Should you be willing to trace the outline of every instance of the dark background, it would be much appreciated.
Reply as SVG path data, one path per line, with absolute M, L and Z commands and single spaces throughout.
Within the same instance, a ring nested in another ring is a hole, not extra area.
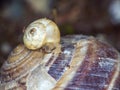
M 56 22 L 60 29 L 61 35 L 62 36 L 70 34 L 77 34 L 92 35 L 104 41 L 108 42 L 112 45 L 118 50 L 120 51 L 120 24 L 120 0 L 1 0 L 0 3 L 0 64 L 4 62 L 3 61 L 7 59 L 8 55 L 12 49 L 16 47 L 19 43 L 22 43 L 23 28 L 27 27 L 28 24 L 37 19 L 41 18 L 46 17 Z

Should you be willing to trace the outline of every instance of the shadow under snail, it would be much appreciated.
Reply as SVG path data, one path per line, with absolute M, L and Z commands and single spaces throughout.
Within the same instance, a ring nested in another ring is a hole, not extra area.
M 2 66 L 0 70 L 0 90 L 120 90 L 120 76 L 119 78 L 120 72 L 120 57 L 118 51 L 116 50 L 111 46 L 102 42 L 91 36 L 77 35 L 73 35 L 62 37 L 60 42 L 60 36 L 58 28 L 55 23 L 54 23 L 50 20 L 46 19 L 40 19 L 36 21 L 35 21 L 28 26 L 25 31 L 24 38 L 24 44 L 21 44 L 16 47 L 10 54 L 7 59 Z M 47 47 L 51 47 L 51 45 L 55 46 L 56 48 L 54 49 L 49 53 L 44 52 L 42 48 L 46 46 L 47 44 Z M 55 24 L 55 28 L 50 25 Z

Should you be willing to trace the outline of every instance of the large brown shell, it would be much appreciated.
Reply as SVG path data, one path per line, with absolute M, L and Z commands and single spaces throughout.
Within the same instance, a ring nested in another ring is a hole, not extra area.
M 68 36 L 62 39 L 63 45 L 61 45 L 65 47 L 62 52 L 63 55 L 59 55 L 59 56 L 54 63 L 53 63 L 48 72 L 50 75 L 58 81 L 56 85 L 53 90 L 120 90 L 120 67 L 120 58 L 119 54 L 113 47 L 102 42 L 92 37 L 78 36 Z M 61 73 L 62 72 L 64 73 Z
M 11 58 L 11 54 L 8 59 L 5 63 L 4 63 L 2 68 L 1 69 L 0 79 L 1 83 L 0 90 L 120 90 L 120 85 L 119 87 L 120 81 L 120 76 L 119 78 L 120 70 L 119 68 L 120 64 L 120 58 L 119 54 L 113 47 L 93 38 L 95 37 L 89 37 L 81 35 L 77 35 L 79 36 L 67 36 L 61 39 L 61 52 L 56 54 L 55 52 L 57 52 L 60 47 L 56 48 L 53 52 L 46 54 L 38 50 L 36 51 L 32 51 L 26 50 L 29 51 L 28 56 L 30 54 L 27 59 L 23 60 L 23 59 L 25 59 L 18 55 L 18 59 L 14 59 L 14 53 L 12 57 Z M 12 52 L 19 52 L 19 50 L 14 49 L 16 50 Z M 22 45 L 22 47 L 26 48 Z M 14 63 L 15 61 L 16 63 L 15 65 Z M 21 64 L 17 64 L 18 62 Z M 23 52 L 25 56 L 25 53 Z M 23 68 L 21 67 L 24 66 Z

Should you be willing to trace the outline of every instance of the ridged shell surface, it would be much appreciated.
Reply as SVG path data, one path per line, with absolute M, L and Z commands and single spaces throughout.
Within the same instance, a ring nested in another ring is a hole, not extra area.
M 51 66 L 48 71 L 48 72 L 57 82 L 56 86 L 51 90 L 120 90 L 120 85 L 119 87 L 120 81 L 117 80 L 120 80 L 119 76 L 120 72 L 119 65 L 120 67 L 120 59 L 119 54 L 113 47 L 95 39 L 96 38 L 91 37 L 79 36 L 68 36 L 62 39 L 62 50 L 61 52 Z M 50 61 L 52 61 L 51 59 Z
M 21 44 L 22 45 L 19 45 L 12 51 L 7 60 L 3 65 L 1 68 L 0 73 L 0 84 L 3 85 L 7 84 L 8 83 L 14 83 L 12 82 L 17 81 L 21 79 L 22 78 L 26 77 L 26 75 L 35 69 L 40 63 L 41 58 L 43 57 L 43 53 L 42 53 L 39 51 L 34 51 L 34 52 L 30 50 L 28 50 L 25 46 Z

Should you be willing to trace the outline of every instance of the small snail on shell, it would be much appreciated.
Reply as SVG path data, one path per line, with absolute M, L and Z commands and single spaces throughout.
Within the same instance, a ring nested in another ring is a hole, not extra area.
M 54 83 L 55 85 L 55 80 L 50 77 L 45 71 L 43 67 L 43 69 L 40 68 L 48 61 L 50 56 L 51 57 L 53 53 L 57 56 L 57 55 L 60 51 L 60 43 L 59 45 L 60 39 L 60 33 L 58 28 L 56 24 L 50 20 L 43 18 L 45 19 L 39 19 L 32 23 L 26 28 L 23 39 L 24 45 L 22 44 L 18 45 L 10 54 L 5 62 L 0 69 L 0 90 L 41 90 L 42 87 L 38 88 L 36 85 L 42 84 L 38 82 L 37 81 L 37 80 L 42 82 L 45 77 L 47 80 L 47 78 L 49 79 L 45 82 L 50 85 L 47 86 L 53 86 Z M 57 45 L 56 46 L 55 50 L 52 50 L 52 52 L 50 54 L 44 53 L 42 49 L 40 49 L 39 48 L 46 46 L 47 44 L 48 46 L 48 48 L 53 45 Z M 34 78 L 35 76 L 34 80 L 31 80 L 33 76 Z M 44 78 L 41 76 L 43 75 L 44 77 Z M 37 49 L 39 49 L 39 50 L 35 50 Z M 38 77 L 35 77 L 36 75 Z M 31 72 L 34 71 L 36 72 Z M 38 78 L 41 77 L 42 77 L 42 78 Z M 42 73 L 41 71 L 42 69 Z M 33 50 L 30 50 L 31 49 Z M 50 79 L 50 82 L 49 80 Z M 37 84 L 34 84 L 35 83 Z
M 59 43 L 60 41 L 60 33 L 58 28 L 56 24 L 52 21 L 48 19 L 44 18 L 43 19 L 39 19 L 31 23 L 26 29 L 24 33 L 23 40 L 24 43 L 27 48 L 30 49 L 35 50 L 40 48 L 45 45 L 50 43 L 54 44 L 55 43 Z
M 68 36 L 61 38 L 61 44 L 58 44 L 60 40 L 60 35 L 57 27 L 56 26 L 57 29 L 53 28 L 50 23 L 51 23 L 55 24 L 49 20 L 45 19 L 41 19 L 36 21 L 29 25 L 25 32 L 24 38 L 24 42 L 26 46 L 26 47 L 22 44 L 18 45 L 10 54 L 8 58 L 4 63 L 0 70 L 0 90 L 119 90 L 120 79 L 119 74 L 120 76 L 120 55 L 117 50 L 116 50 L 111 46 L 104 43 L 98 40 L 93 37 L 91 37 L 80 35 L 77 36 L 75 35 Z M 44 53 L 42 49 L 39 49 L 49 44 L 50 43 L 55 44 L 57 47 L 49 53 Z M 43 28 L 44 24 L 48 25 L 47 29 Z M 42 25 L 41 24 L 44 20 L 48 20 Z M 40 27 L 40 32 L 39 30 Z M 52 32 L 49 31 L 51 30 Z

